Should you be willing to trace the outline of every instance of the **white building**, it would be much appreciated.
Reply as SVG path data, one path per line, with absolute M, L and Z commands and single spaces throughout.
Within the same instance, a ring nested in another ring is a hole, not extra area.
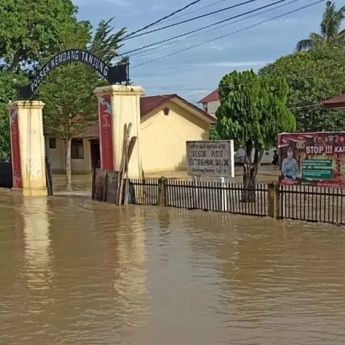
M 220 105 L 220 101 L 219 96 L 218 89 L 217 89 L 212 92 L 200 100 L 198 103 L 203 105 L 202 106 L 203 110 L 214 116 L 215 116 L 217 110 Z M 262 164 L 269 164 L 273 161 L 274 148 L 273 148 L 268 151 L 265 151 L 262 161 Z M 242 163 L 244 159 L 245 155 L 245 150 L 241 149 L 237 151 L 235 158 L 235 162 L 238 163 Z
M 215 118 L 196 106 L 175 94 L 169 95 L 163 95 L 147 97 L 142 97 L 140 101 L 141 118 L 140 137 L 140 148 L 143 168 L 143 172 L 147 173 L 186 170 L 186 141 L 197 140 L 208 140 L 210 127 L 214 123 Z M 92 169 L 100 166 L 100 158 L 99 127 L 96 121 L 77 137 L 72 139 L 71 146 L 71 164 L 73 173 L 89 173 Z M 61 173 L 65 171 L 65 145 L 62 139 L 54 137 L 46 137 L 46 150 L 53 172 L 57 173 Z

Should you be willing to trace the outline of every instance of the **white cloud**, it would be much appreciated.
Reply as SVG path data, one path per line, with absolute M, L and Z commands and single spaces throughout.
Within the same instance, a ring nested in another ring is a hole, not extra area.
M 115 5 L 121 7 L 131 7 L 132 5 L 133 4 L 129 1 L 131 0 L 98 0 L 99 3 L 107 3 Z M 76 0 L 76 2 L 79 7 L 84 5 L 87 4 L 94 4 L 94 0 Z
M 208 47 L 208 49 L 219 51 L 223 51 L 225 49 L 224 46 L 217 45 L 213 45 L 213 46 Z
M 151 6 L 150 5 L 149 10 L 154 11 L 168 10 L 167 6 L 162 4 L 156 4 Z
M 237 62 L 233 61 L 227 61 L 213 62 L 196 64 L 193 66 L 199 66 L 218 67 L 228 67 L 232 68 L 251 67 L 256 67 L 265 65 L 270 63 L 273 61 L 267 61 L 261 60 L 263 61 L 241 61 Z
M 119 6 L 124 7 L 128 7 L 132 6 L 132 5 L 129 0 L 103 0 L 103 1 Z

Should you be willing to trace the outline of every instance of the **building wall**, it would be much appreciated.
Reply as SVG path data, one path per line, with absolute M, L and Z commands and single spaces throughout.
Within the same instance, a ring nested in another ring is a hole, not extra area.
M 50 149 L 48 139 L 47 137 L 46 145 L 46 149 L 47 155 L 51 164 L 52 169 L 54 173 L 61 173 L 65 172 L 66 167 L 65 160 L 65 150 L 64 143 L 62 139 L 56 138 L 56 149 Z M 91 164 L 91 160 L 90 141 L 87 139 L 83 139 L 83 143 L 84 157 L 83 159 L 71 159 L 72 173 L 82 174 L 86 173 L 90 173 L 92 169 Z
M 199 119 L 183 109 L 170 102 L 167 105 L 170 110 L 169 115 L 164 115 L 163 111 L 148 117 L 141 125 L 141 144 L 143 167 L 144 172 L 150 172 L 169 171 L 182 170 L 186 169 L 185 158 L 186 160 L 186 141 L 193 140 L 208 140 L 209 134 L 209 124 Z
M 211 102 L 206 105 L 205 110 L 207 109 L 207 112 L 210 114 L 215 115 L 215 114 L 217 110 L 220 105 L 220 101 L 219 100 L 217 101 Z
M 64 144 L 63 140 L 56 138 L 56 148 L 53 149 L 49 148 L 49 137 L 46 137 L 46 154 L 48 157 L 49 161 L 51 165 L 52 171 L 57 173 L 62 172 L 60 173 L 64 172 L 65 168 L 65 153 Z

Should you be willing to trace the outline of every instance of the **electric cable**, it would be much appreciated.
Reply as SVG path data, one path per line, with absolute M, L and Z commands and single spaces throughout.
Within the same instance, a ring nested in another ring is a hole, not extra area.
M 167 19 L 172 17 L 176 14 L 181 12 L 190 7 L 204 0 L 196 0 L 189 3 L 183 7 L 178 9 L 167 15 L 149 24 L 148 24 L 141 28 L 130 33 L 123 37 L 123 39 L 128 39 L 134 35 L 135 35 L 157 24 Z
M 138 55 L 142 50 L 146 50 L 150 48 L 156 47 L 155 49 L 159 48 L 164 44 L 178 39 L 187 36 L 197 33 L 198 33 L 206 28 L 202 27 L 191 31 L 174 36 L 163 40 L 157 41 L 153 43 L 145 45 L 141 47 L 130 50 L 123 53 L 123 55 L 132 57 Z M 279 6 L 263 11 L 259 14 L 265 14 L 270 12 L 281 8 L 299 1 L 302 1 L 300 0 L 292 0 Z M 246 18 L 242 18 L 231 23 L 230 24 L 231 25 L 256 17 L 258 14 L 256 13 L 249 16 Z M 217 28 L 217 30 L 226 26 L 230 23 L 225 23 L 227 24 L 222 25 Z M 213 29 L 205 32 L 206 33 L 211 32 L 215 29 Z
M 259 0 L 247 0 L 240 3 L 221 9 L 201 15 L 187 19 L 171 24 L 161 27 L 148 31 L 136 34 L 134 34 L 130 36 L 126 36 L 122 39 L 125 40 L 123 41 L 139 37 L 153 33 L 167 29 L 173 27 L 187 23 L 215 14 L 229 10 L 238 7 L 246 5 L 253 2 L 257 1 Z
M 237 33 L 243 32 L 258 26 L 275 20 L 291 14 L 296 13 L 300 11 L 313 6 L 320 3 L 324 2 L 326 0 L 318 0 L 310 4 L 302 6 L 298 8 L 276 16 L 270 18 L 259 22 L 241 29 L 233 31 L 233 32 L 225 34 L 209 40 L 193 45 L 183 49 L 179 50 L 173 52 L 144 62 L 133 66 L 132 68 L 136 68 L 143 65 L 165 58 L 176 55 L 183 52 L 190 50 L 209 43 L 219 40 L 223 38 L 228 37 Z M 286 0 L 281 0 L 281 2 Z

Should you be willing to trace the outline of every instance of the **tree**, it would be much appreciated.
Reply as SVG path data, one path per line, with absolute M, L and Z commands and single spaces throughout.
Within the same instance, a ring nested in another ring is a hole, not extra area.
M 234 139 L 236 146 L 245 148 L 245 155 L 243 175 L 244 191 L 242 201 L 247 202 L 255 201 L 255 189 L 257 173 L 263 156 L 264 150 L 268 149 L 275 145 L 277 134 L 284 131 L 293 131 L 295 128 L 295 120 L 293 115 L 285 105 L 288 91 L 287 83 L 281 78 L 257 76 L 253 71 L 247 71 L 240 73 L 235 71 L 224 76 L 219 85 L 220 106 L 216 114 L 217 118 L 216 133 L 219 139 Z
M 341 48 L 330 48 L 324 47 L 314 51 L 298 53 L 283 57 L 259 71 L 260 75 L 272 77 L 282 77 L 287 81 L 289 88 L 287 103 L 290 110 L 295 114 L 297 123 L 297 129 L 300 131 L 330 131 L 344 129 L 345 125 L 345 111 L 334 111 L 320 107 L 320 102 L 345 92 L 345 55 Z
M 10 154 L 9 129 L 7 103 L 18 99 L 18 91 L 19 87 L 24 85 L 33 69 L 38 63 L 42 61 L 48 56 L 55 53 L 60 49 L 63 38 L 62 33 L 67 31 L 67 29 L 76 23 L 76 8 L 70 0 L 36 0 L 32 1 L 22 0 L 1 0 L 0 11 L 0 122 L 0 156 L 8 158 Z
M 2 68 L 16 73 L 22 69 L 28 69 L 45 58 L 58 50 L 61 43 L 61 32 L 65 30 L 65 25 L 70 24 L 76 21 L 75 16 L 77 9 L 70 0 L 36 0 L 32 1 L 22 0 L 1 0 L 0 23 L 0 55 Z
M 27 80 L 25 76 L 21 74 L 14 76 L 9 72 L 4 71 L 0 71 L 0 159 L 6 159 L 10 158 L 10 140 L 9 119 L 9 115 L 7 105 L 10 101 L 15 101 L 18 97 L 18 86 L 23 85 Z
M 334 3 L 330 1 L 327 1 L 326 6 L 320 26 L 320 34 L 316 33 L 311 33 L 308 39 L 304 39 L 298 42 L 296 48 L 297 51 L 307 51 L 316 49 L 324 46 L 345 48 L 345 30 L 340 30 L 341 24 L 345 17 L 345 6 L 342 6 L 338 11 L 336 8 Z
M 84 129 L 97 119 L 97 103 L 93 95 L 93 90 L 103 82 L 97 74 L 90 67 L 76 63 L 63 66 L 52 72 L 42 86 L 39 93 L 39 98 L 45 102 L 44 117 L 45 132 L 50 135 L 63 139 L 65 144 L 65 153 L 67 188 L 71 191 L 71 142 L 73 137 L 82 135 Z M 63 49 L 75 48 L 86 49 L 109 63 L 115 56 L 121 39 L 125 32 L 124 28 L 112 34 L 111 20 L 100 22 L 93 37 L 91 34 L 91 26 L 86 23 L 80 23 L 76 26 L 71 27 L 64 35 L 64 44 Z

